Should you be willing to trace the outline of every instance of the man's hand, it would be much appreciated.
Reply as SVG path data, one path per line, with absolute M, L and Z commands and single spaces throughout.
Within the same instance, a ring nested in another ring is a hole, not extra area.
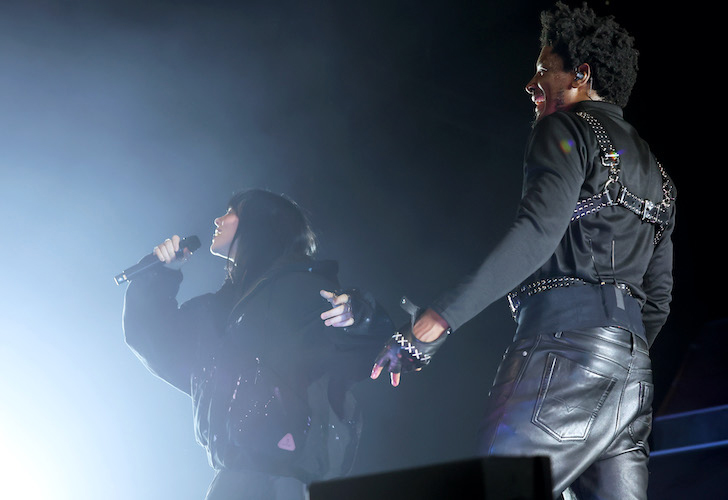
M 390 382 L 393 387 L 397 387 L 401 381 L 402 363 L 403 355 L 401 351 L 401 346 L 396 342 L 390 339 L 380 353 L 377 358 L 372 370 L 371 375 L 371 379 L 377 379 L 385 367 L 390 371 Z M 404 371 L 419 370 L 422 368 L 411 368 L 408 366 L 409 369 Z M 405 358 L 405 362 L 409 364 L 410 360 Z
M 449 328 L 449 326 L 445 319 L 433 310 L 428 308 L 416 321 L 413 328 L 413 333 L 416 338 L 423 342 L 436 342 Z
M 371 379 L 377 379 L 385 367 L 390 373 L 390 381 L 392 386 L 397 387 L 401 379 L 401 373 L 420 370 L 430 362 L 431 357 L 445 340 L 450 331 L 446 321 L 432 309 L 427 309 L 413 324 L 409 323 L 400 328 L 385 345 L 376 360 L 371 373 Z M 406 299 L 403 299 L 403 307 L 408 306 L 413 317 L 417 319 L 417 308 L 407 303 Z
M 324 312 L 320 316 L 326 326 L 341 327 L 347 327 L 353 325 L 355 321 L 352 311 L 351 298 L 348 294 L 342 294 L 338 295 L 333 292 L 321 290 L 319 294 L 333 306 L 330 310 Z

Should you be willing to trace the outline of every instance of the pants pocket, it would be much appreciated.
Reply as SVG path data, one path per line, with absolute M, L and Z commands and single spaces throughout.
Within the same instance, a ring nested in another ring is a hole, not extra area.
M 635 444 L 643 448 L 647 446 L 647 439 L 651 431 L 652 423 L 652 404 L 654 392 L 652 384 L 648 382 L 640 382 L 639 389 L 639 404 L 638 413 L 635 419 L 629 424 L 629 432 L 632 439 Z
M 538 397 L 532 420 L 538 426 L 559 441 L 574 441 L 585 440 L 600 409 L 616 382 L 615 378 L 598 373 L 567 358 L 549 352 L 542 378 Z

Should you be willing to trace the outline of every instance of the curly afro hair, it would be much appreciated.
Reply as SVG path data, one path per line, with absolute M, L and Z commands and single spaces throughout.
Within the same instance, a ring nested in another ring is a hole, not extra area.
M 601 18 L 596 16 L 595 12 L 584 3 L 582 7 L 571 9 L 559 0 L 552 9 L 541 13 L 542 30 L 540 40 L 541 46 L 548 46 L 563 59 L 565 69 L 576 68 L 581 64 L 588 63 L 591 69 L 593 89 L 605 100 L 624 107 L 627 103 L 637 76 L 639 52 L 633 47 L 635 39 L 610 16 Z

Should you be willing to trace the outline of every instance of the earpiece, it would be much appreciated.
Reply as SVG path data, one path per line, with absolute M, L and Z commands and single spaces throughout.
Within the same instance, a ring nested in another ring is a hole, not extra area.
M 581 80 L 585 77 L 584 73 L 580 72 L 581 71 L 576 71 L 575 76 L 575 80 Z

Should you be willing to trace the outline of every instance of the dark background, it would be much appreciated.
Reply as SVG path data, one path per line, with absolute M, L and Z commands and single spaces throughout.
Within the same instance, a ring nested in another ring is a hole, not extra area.
M 472 269 L 507 229 L 520 196 L 521 160 L 534 109 L 523 88 L 532 75 L 538 51 L 539 12 L 552 2 L 513 0 L 498 2 L 285 0 L 264 2 L 200 1 L 33 1 L 0 4 L 0 265 L 0 399 L 0 496 L 14 498 L 18 491 L 53 499 L 201 499 L 213 474 L 193 437 L 189 399 L 147 372 L 123 343 L 120 320 L 123 291 L 111 278 L 171 234 L 198 234 L 206 242 L 233 191 L 259 186 L 290 195 L 307 210 L 320 236 L 320 257 L 340 260 L 342 282 L 373 291 L 398 323 L 406 318 L 396 305 L 403 294 L 424 305 Z M 663 3 L 602 1 L 590 4 L 601 14 L 612 14 L 636 37 L 641 56 L 639 78 L 626 112 L 678 185 L 674 311 L 653 349 L 657 409 L 669 407 L 671 387 L 686 353 L 706 325 L 724 316 L 722 221 L 724 217 L 720 127 L 712 123 L 724 112 L 712 102 L 723 93 L 712 58 L 710 10 L 696 6 L 667 9 Z M 356 474 L 470 457 L 483 400 L 514 327 L 503 299 L 456 332 L 427 369 L 392 389 L 385 380 L 362 383 L 356 390 L 364 404 L 367 423 Z M 181 300 L 218 288 L 223 278 L 223 263 L 201 250 L 186 267 Z

